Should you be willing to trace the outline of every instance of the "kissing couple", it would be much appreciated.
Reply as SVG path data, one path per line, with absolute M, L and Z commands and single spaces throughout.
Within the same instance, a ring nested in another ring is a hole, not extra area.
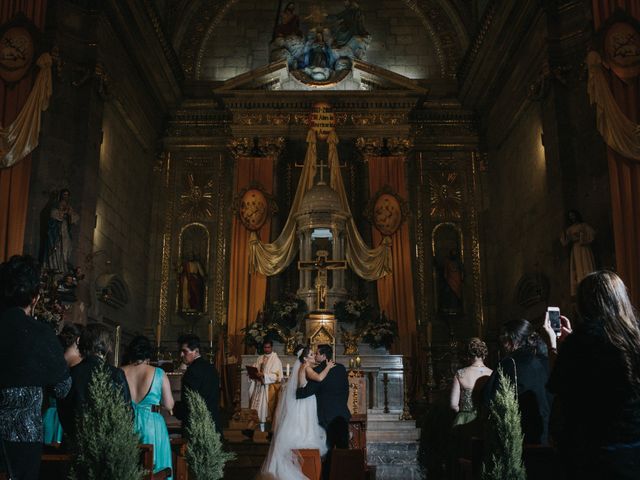
M 297 449 L 317 449 L 324 458 L 322 470 L 323 478 L 328 479 L 330 470 L 331 452 L 333 448 L 347 449 L 349 440 L 348 425 L 351 415 L 347 407 L 349 388 L 346 367 L 333 361 L 333 348 L 329 345 L 324 344 L 318 346 L 315 352 L 308 345 L 295 348 L 297 358 L 290 376 L 280 395 L 273 426 L 273 438 L 269 452 L 262 466 L 260 479 L 291 480 L 308 480 L 302 472 L 301 459 L 293 450 Z

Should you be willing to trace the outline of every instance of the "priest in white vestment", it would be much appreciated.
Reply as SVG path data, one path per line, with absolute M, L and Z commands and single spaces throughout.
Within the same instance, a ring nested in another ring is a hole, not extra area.
M 256 410 L 259 418 L 261 431 L 265 431 L 265 424 L 272 422 L 278 399 L 278 395 L 283 374 L 281 361 L 278 356 L 273 350 L 273 345 L 270 340 L 266 340 L 263 345 L 264 353 L 260 355 L 254 365 L 258 369 L 260 380 L 251 380 L 251 384 L 249 389 L 250 401 L 250 408 Z

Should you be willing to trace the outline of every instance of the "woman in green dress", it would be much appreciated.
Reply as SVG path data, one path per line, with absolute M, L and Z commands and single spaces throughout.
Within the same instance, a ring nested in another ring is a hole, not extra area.
M 484 363 L 488 350 L 485 342 L 478 338 L 471 338 L 467 343 L 465 352 L 469 362 L 468 366 L 457 371 L 453 379 L 450 400 L 451 409 L 457 413 L 453 421 L 452 436 L 452 452 L 454 456 L 453 461 L 455 465 L 458 457 L 468 458 L 470 453 L 470 443 L 471 437 L 479 433 L 479 428 L 476 421 L 478 417 L 478 407 L 481 403 L 482 391 L 492 372 Z
M 134 426 L 141 439 L 141 444 L 153 444 L 154 464 L 153 472 L 155 473 L 168 467 L 172 469 L 172 461 L 170 441 L 165 421 L 160 412 L 161 407 L 172 413 L 174 402 L 169 381 L 163 370 L 149 365 L 152 348 L 151 343 L 147 337 L 137 336 L 131 342 L 127 350 L 127 361 L 130 363 L 122 368 L 125 374 L 131 394 L 133 411 L 135 415 Z
M 74 324 L 66 324 L 57 337 L 64 350 L 64 358 L 69 368 L 73 367 L 83 360 L 78 348 L 78 343 L 81 332 L 82 326 Z M 63 432 L 59 419 L 55 397 L 51 394 L 48 398 L 48 405 L 43 414 L 43 444 L 59 444 L 62 442 Z

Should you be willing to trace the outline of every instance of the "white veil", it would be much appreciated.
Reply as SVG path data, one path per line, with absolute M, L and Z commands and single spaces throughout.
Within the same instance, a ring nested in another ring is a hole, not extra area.
M 273 439 L 268 455 L 263 464 L 261 473 L 274 475 L 276 479 L 289 480 L 308 480 L 302 472 L 299 457 L 292 452 L 293 449 L 310 448 L 319 448 L 321 456 L 326 453 L 326 431 L 318 424 L 317 409 L 315 396 L 300 400 L 296 399 L 296 390 L 298 386 L 299 371 L 301 367 L 301 362 L 296 360 L 287 382 L 281 390 L 273 424 Z M 296 352 L 298 356 L 300 352 Z

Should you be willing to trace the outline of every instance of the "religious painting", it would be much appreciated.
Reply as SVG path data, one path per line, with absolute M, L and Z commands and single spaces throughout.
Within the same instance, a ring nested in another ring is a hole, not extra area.
M 607 31 L 604 40 L 604 55 L 606 66 L 612 69 L 617 76 L 624 80 L 634 79 L 640 72 L 640 32 L 634 26 L 627 22 L 622 21 L 614 23 Z
M 433 266 L 436 306 L 437 313 L 447 316 L 455 316 L 464 313 L 464 300 L 463 295 L 465 276 L 464 267 L 462 231 L 456 223 L 439 223 L 432 232 L 432 244 Z
M 33 63 L 35 52 L 35 44 L 32 25 L 25 17 L 25 20 L 18 19 L 0 27 L 0 77 L 7 83 L 13 83 L 17 82 L 24 77 Z
M 384 188 L 377 192 L 369 204 L 366 214 L 369 219 L 376 229 L 384 236 L 390 236 L 397 232 L 408 214 L 408 208 L 405 200 L 403 199 L 389 187 L 385 186 Z
M 179 256 L 180 260 L 177 266 L 178 282 L 176 308 L 179 313 L 190 315 L 198 315 L 207 312 L 207 273 L 205 268 L 209 265 L 210 235 L 206 226 L 200 223 L 191 223 L 182 228 L 179 239 Z
M 251 231 L 259 231 L 272 214 L 276 212 L 277 208 L 273 197 L 266 192 L 260 185 L 252 184 L 238 193 L 234 202 L 234 208 L 240 220 L 244 227 Z

